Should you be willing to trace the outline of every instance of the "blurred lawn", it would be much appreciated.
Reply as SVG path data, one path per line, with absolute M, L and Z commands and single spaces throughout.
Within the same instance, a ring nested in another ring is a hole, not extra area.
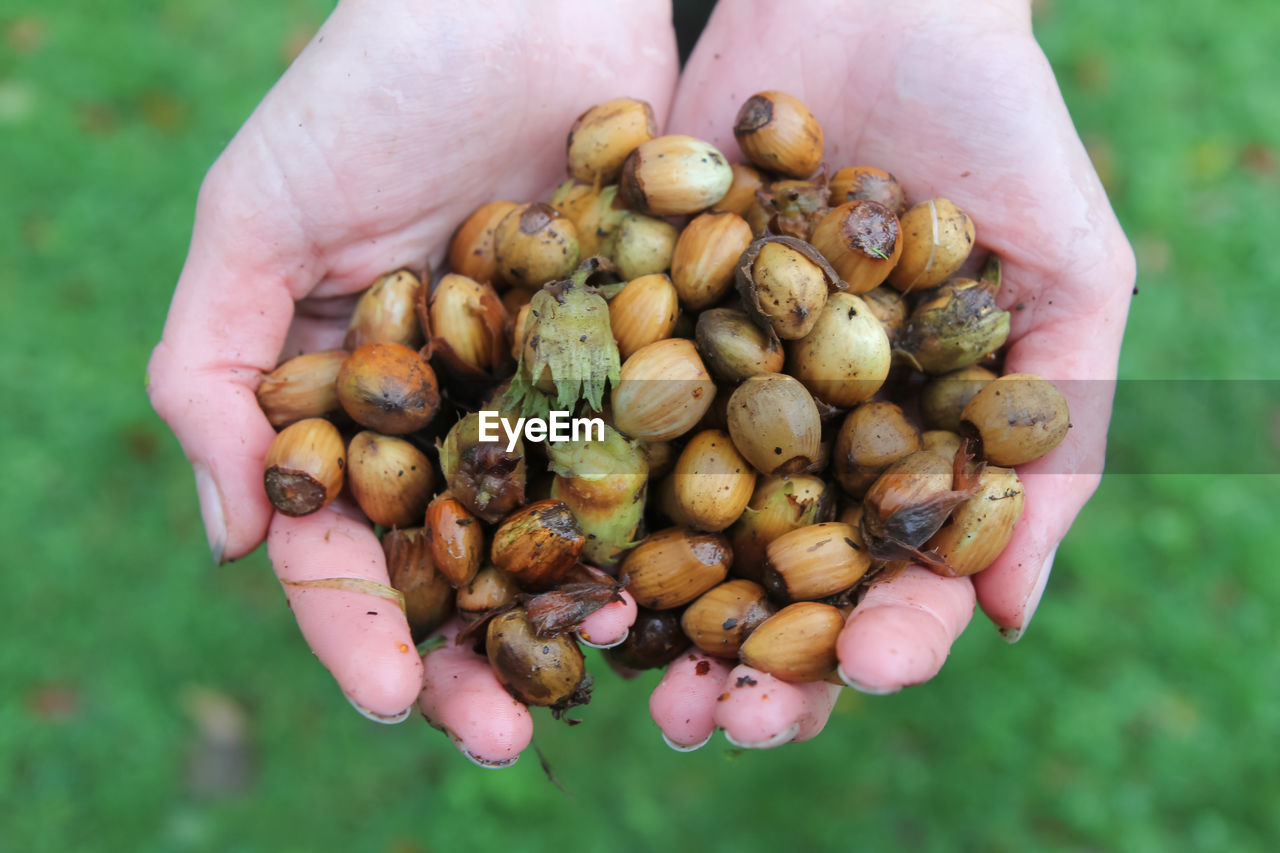
M 145 400 L 142 375 L 184 253 L 201 174 L 328 10 L 327 2 L 136 2 L 117 17 L 98 4 L 8 2 L 0 11 L 0 322 L 5 342 L 0 435 L 9 467 L 0 510 L 7 617 L 0 659 L 0 850 L 426 850 L 504 842 L 518 849 L 728 848 L 855 845 L 862 849 L 1266 850 L 1279 839 L 1280 579 L 1268 537 L 1280 502 L 1277 326 L 1280 124 L 1280 6 L 1269 0 L 1215 4 L 1039 3 L 1037 30 L 1139 256 L 1142 288 L 1130 320 L 1121 378 L 1272 380 L 1230 385 L 1245 417 L 1222 418 L 1190 396 L 1121 390 L 1117 416 L 1123 471 L 1173 472 L 1197 443 L 1246 448 L 1272 476 L 1110 475 L 1064 545 L 1036 622 L 1021 644 L 1008 648 L 979 614 L 934 683 L 887 698 L 847 694 L 819 740 L 767 753 L 738 753 L 721 740 L 690 756 L 666 750 L 643 709 L 652 677 L 624 686 L 597 663 L 598 696 L 573 732 L 539 714 L 537 741 L 569 794 L 549 784 L 532 754 L 509 772 L 477 771 L 426 725 L 374 726 L 355 715 L 302 643 L 262 553 L 216 571 L 209 563 L 188 466 Z M 249 742 L 252 762 L 240 768 L 218 744 Z

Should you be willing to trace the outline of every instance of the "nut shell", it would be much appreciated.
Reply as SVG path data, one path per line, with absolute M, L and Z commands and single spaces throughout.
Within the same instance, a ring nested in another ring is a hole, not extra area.
M 336 411 L 341 408 L 336 389 L 337 376 L 349 354 L 346 350 L 336 349 L 304 354 L 288 360 L 264 376 L 256 392 L 258 402 L 271 425 L 279 429 L 306 418 L 317 417 Z
M 430 297 L 429 310 L 433 350 L 457 378 L 487 377 L 508 366 L 511 360 L 508 328 L 511 321 L 501 299 L 491 285 L 457 274 L 447 274 L 440 279 Z
M 821 439 L 821 422 L 817 407 L 811 395 L 798 380 L 787 374 L 757 374 L 743 382 L 730 397 L 727 414 L 729 432 L 738 451 L 760 472 L 769 475 L 798 473 L 807 469 L 819 456 Z
M 690 646 L 690 642 L 681 627 L 681 612 L 676 610 L 654 610 L 638 606 L 636 619 L 623 643 L 605 651 L 605 655 L 611 662 L 631 670 L 644 670 L 662 667 L 671 662 Z
M 750 501 L 756 480 L 756 472 L 738 451 L 728 433 L 714 428 L 697 433 L 691 438 L 678 459 L 672 475 L 677 514 L 681 521 L 696 529 L 715 532 L 723 530 L 735 522 Z
M 445 492 L 431 501 L 426 510 L 424 528 L 433 561 L 439 570 L 456 589 L 470 583 L 478 571 L 484 556 L 484 530 L 479 520 L 449 493 Z
M 400 344 L 388 342 L 377 342 L 358 347 L 344 363 L 337 377 L 336 390 L 343 409 L 360 425 L 386 435 L 401 435 L 426 427 L 439 409 L 440 399 L 435 373 L 416 351 Z
M 1065 437 L 1070 426 L 1070 415 L 1065 397 L 1050 381 L 1033 374 L 1009 374 L 993 381 L 978 391 L 965 407 L 962 414 L 961 435 L 980 438 L 982 457 L 993 464 L 1006 467 L 1017 466 L 1041 457 L 1056 447 Z
M 698 648 L 712 656 L 730 659 L 736 658 L 742 643 L 760 624 L 774 614 L 775 608 L 769 601 L 763 587 L 749 580 L 735 579 L 720 584 L 703 594 L 684 611 L 681 621 L 682 630 Z
M 580 254 L 577 229 L 573 223 L 549 205 L 542 203 L 533 203 L 511 210 L 501 221 L 495 230 L 494 249 L 497 266 L 502 278 L 516 287 L 533 288 L 568 277 L 578 265 Z
M 626 157 L 638 146 L 657 135 L 657 125 L 651 105 L 642 99 L 617 98 L 592 107 L 579 116 L 570 129 L 566 143 L 568 171 L 576 179 L 586 184 L 616 182 Z
M 412 527 L 421 524 L 432 493 L 434 474 L 430 459 L 409 441 L 365 430 L 356 434 L 350 441 L 347 452 L 347 482 L 353 496 L 369 520 L 385 527 Z
M 669 609 L 688 603 L 725 579 L 733 554 L 724 536 L 713 533 L 696 533 L 683 528 L 674 527 L 652 534 L 631 551 L 621 565 L 620 575 L 628 578 L 627 588 L 639 605 L 654 609 Z
M 848 201 L 863 200 L 875 201 L 886 206 L 897 216 L 901 216 L 906 210 L 904 191 L 897 179 L 891 173 L 872 167 L 856 166 L 839 169 L 830 179 L 828 183 L 831 204 L 835 207 Z
M 383 534 L 382 543 L 390 584 L 403 595 L 406 615 L 414 642 L 420 642 L 445 622 L 454 611 L 455 591 L 431 559 L 428 540 L 422 528 L 390 529 Z
M 577 644 L 565 634 L 545 638 L 536 635 L 525 610 L 518 608 L 494 617 L 489 623 L 486 634 L 486 654 L 497 678 L 516 699 L 529 705 L 552 706 L 567 702 L 583 685 L 586 675 L 584 658 Z
M 421 346 L 424 339 L 423 330 L 416 312 L 416 306 L 423 283 L 414 273 L 402 269 L 377 279 L 360 297 L 353 312 L 343 344 L 345 349 L 353 350 L 367 343 L 389 341 L 415 349 Z
M 1010 313 L 997 308 L 992 290 L 976 281 L 957 278 L 938 288 L 937 295 L 920 303 L 908 318 L 904 346 L 918 367 L 928 373 L 936 375 L 951 372 L 975 363 L 1004 344 L 1010 329 Z
M 808 335 L 787 345 L 787 368 L 812 394 L 826 403 L 842 408 L 853 406 L 870 398 L 882 387 L 891 366 L 890 344 L 883 326 L 862 299 L 851 293 L 836 293 L 829 297 Z
M 625 360 L 642 347 L 671 336 L 680 313 L 676 289 L 666 275 L 658 273 L 639 277 L 629 281 L 609 303 L 610 324 L 621 358 Z
M 1024 504 L 1024 491 L 1016 470 L 987 465 L 980 476 L 975 495 L 959 505 L 939 530 L 929 539 L 924 547 L 936 551 L 950 570 L 937 566 L 928 566 L 937 573 L 953 576 L 968 576 L 983 570 L 993 563 L 1007 545 L 1021 516 Z
M 822 161 L 824 142 L 822 129 L 806 105 L 794 96 L 774 89 L 753 94 L 740 108 L 733 127 L 734 134 L 743 153 L 757 166 L 796 178 L 805 178 L 814 172 Z
M 968 257 L 975 241 L 975 231 L 973 221 L 949 199 L 934 198 L 914 206 L 903 215 L 900 222 L 903 244 L 901 257 L 897 265 L 889 275 L 889 283 L 899 291 L 906 292 L 928 288 L 940 284 L 957 271 Z
M 671 262 L 671 279 L 681 301 L 691 309 L 700 310 L 710 307 L 722 299 L 733 284 L 735 267 L 741 255 L 753 240 L 751 227 L 739 214 L 725 211 L 712 211 L 701 214 L 690 221 L 680 233 Z
M 450 246 L 448 262 L 452 272 L 466 276 L 476 281 L 492 283 L 498 278 L 498 267 L 494 250 L 494 237 L 498 225 L 506 215 L 521 205 L 511 201 L 494 201 L 481 206 L 472 213 L 455 234 Z
M 458 589 L 456 599 L 456 605 L 459 615 L 464 622 L 473 623 L 489 615 L 493 611 L 513 603 L 520 591 L 513 578 L 492 566 L 483 566 L 468 584 Z
M 745 164 L 733 164 L 731 167 L 732 181 L 728 190 L 723 197 L 712 206 L 710 210 L 732 212 L 746 219 L 749 211 L 760 208 L 756 195 L 757 191 L 765 188 L 766 184 L 759 171 L 753 167 Z
M 837 434 L 832 455 L 833 471 L 843 490 L 854 497 L 861 497 L 883 471 L 896 461 L 920 449 L 919 432 L 908 420 L 900 406 L 884 401 L 870 401 L 859 406 L 849 413 Z
M 696 345 L 707 367 L 715 377 L 724 381 L 736 383 L 760 373 L 779 373 L 783 369 L 785 353 L 776 335 L 754 323 L 746 313 L 732 308 L 715 308 L 700 312 L 695 329 Z
M 310 418 L 292 424 L 276 435 L 269 447 L 264 462 L 264 486 L 269 500 L 281 514 L 297 517 L 315 512 L 333 501 L 342 488 L 346 463 L 345 447 L 337 428 L 326 419 Z
M 733 574 L 758 582 L 762 580 L 766 561 L 766 547 L 781 535 L 802 527 L 831 520 L 834 509 L 833 490 L 819 477 L 807 475 L 760 478 L 747 507 L 729 531 L 729 541 L 734 553 Z
M 962 411 L 975 394 L 997 377 L 996 373 L 977 365 L 971 365 L 929 379 L 922 388 L 920 406 L 924 423 L 931 428 L 959 433 Z
M 641 347 L 621 365 L 620 380 L 613 388 L 611 402 L 615 426 L 621 432 L 633 438 L 656 441 L 666 441 L 684 434 L 693 428 L 707 411 L 717 391 L 693 343 L 682 338 L 669 338 Z
M 900 238 L 898 219 L 889 208 L 875 201 L 852 201 L 838 206 L 823 215 L 813 230 L 811 243 L 822 254 L 846 283 L 851 293 L 864 293 L 880 285 L 898 262 L 902 252 L 903 242 Z
M 800 602 L 783 608 L 756 628 L 740 648 L 740 657 L 744 663 L 787 682 L 807 682 L 823 680 L 834 673 L 837 663 L 836 643 L 844 625 L 844 616 L 835 606 L 813 602 Z
M 576 563 L 587 541 L 580 527 L 564 501 L 547 499 L 528 504 L 507 517 L 494 533 L 491 554 L 493 564 L 513 577 L 521 587 L 531 590 L 545 590 L 556 584 Z
M 870 554 L 858 544 L 858 532 L 842 522 L 827 522 L 799 528 L 783 534 L 772 541 L 766 548 L 767 565 L 764 574 L 764 585 L 775 600 L 785 602 L 820 599 L 847 590 L 859 581 L 870 567 Z
M 630 213 L 621 220 L 609 248 L 609 253 L 621 278 L 628 280 L 656 273 L 663 273 L 670 268 L 679 232 L 674 226 L 664 220 L 640 214 Z
M 725 195 L 733 180 L 733 172 L 725 157 L 710 143 L 685 135 L 666 135 L 650 140 L 637 147 L 624 161 L 619 187 L 619 196 L 630 209 L 654 216 L 673 216 L 695 213 L 713 205 Z

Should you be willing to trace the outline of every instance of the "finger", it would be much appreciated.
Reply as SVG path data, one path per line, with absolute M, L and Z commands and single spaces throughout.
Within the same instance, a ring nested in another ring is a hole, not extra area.
M 424 680 L 417 706 L 429 723 L 445 732 L 462 754 L 479 766 L 497 768 L 513 765 L 533 738 L 533 721 L 528 709 L 510 695 L 497 679 L 487 660 L 474 652 L 471 644 L 456 645 L 455 638 L 461 625 L 453 621 L 442 633 L 446 644 L 423 656 Z
M 264 249 L 259 237 L 236 218 L 236 207 L 223 188 L 232 179 L 233 164 L 213 168 L 201 192 L 191 248 L 172 301 L 161 341 L 153 351 L 148 367 L 148 391 L 153 407 L 174 432 L 195 470 L 202 515 L 215 560 L 238 558 L 255 548 L 265 535 L 273 513 L 262 486 L 262 462 L 274 432 L 256 402 L 255 392 L 263 372 L 275 367 L 293 312 L 294 290 L 303 290 L 313 274 L 302 247 L 288 264 L 283 260 L 293 246 L 282 232 L 274 249 Z M 262 230 L 268 239 L 273 226 L 263 223 Z
M 624 590 L 620 592 L 621 601 L 611 602 L 587 617 L 577 629 L 578 638 L 585 644 L 595 648 L 608 648 L 619 645 L 627 639 L 630 627 L 635 621 L 637 614 L 637 605 L 630 593 Z
M 269 557 L 283 585 L 292 611 L 308 644 L 354 706 L 367 717 L 386 722 L 403 721 L 422 688 L 422 669 L 404 613 L 397 605 L 374 594 L 346 589 L 294 585 L 322 579 L 349 578 L 389 586 L 383 549 L 367 523 L 330 507 L 304 517 L 292 518 L 277 514 L 271 524 L 267 542 Z
M 1097 488 L 1105 462 L 1106 432 L 1110 422 L 1115 380 L 1097 377 L 1114 376 L 1114 364 L 1095 364 L 1103 344 L 1076 351 L 1085 332 L 1076 326 L 1088 325 L 1087 317 L 1083 323 L 1070 322 L 1031 334 L 1013 346 L 1006 361 L 1006 372 L 1033 373 L 1050 378 L 1067 399 L 1071 426 L 1062 443 L 1048 454 L 1017 468 L 1025 493 L 1024 512 L 1008 545 L 992 565 L 972 578 L 979 605 L 1011 643 L 1020 638 L 1037 608 L 1048 579 L 1056 550 L 1077 516 Z M 1062 336 L 1074 336 L 1069 344 Z
M 676 751 L 693 751 L 705 745 L 715 731 L 715 707 L 731 668 L 729 663 L 694 651 L 683 656 L 670 664 L 650 698 L 649 706 L 651 716 L 659 728 L 666 743 Z
M 825 682 L 789 683 L 745 665 L 739 665 L 729 673 L 725 691 L 719 696 L 715 709 L 715 723 L 725 730 L 726 738 L 736 745 L 747 748 L 769 748 L 814 737 L 825 727 L 839 692 L 839 686 Z
M 923 683 L 938 673 L 951 648 L 970 620 L 974 607 L 974 590 L 968 578 L 946 578 L 912 565 L 896 576 L 873 584 L 853 612 L 838 639 L 839 675 L 846 684 L 863 692 L 878 694 L 893 693 L 905 686 Z

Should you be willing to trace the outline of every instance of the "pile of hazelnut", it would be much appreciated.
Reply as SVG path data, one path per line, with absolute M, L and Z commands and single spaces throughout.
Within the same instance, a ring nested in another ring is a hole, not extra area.
M 265 461 L 265 489 L 279 512 L 299 516 L 327 506 L 344 489 L 382 533 L 392 589 L 369 589 L 402 602 L 416 640 L 425 641 L 454 614 L 470 626 L 458 636 L 487 655 L 498 678 L 519 701 L 563 710 L 586 700 L 590 679 L 573 632 L 583 618 L 627 591 L 640 607 L 628 637 L 605 656 L 623 671 L 663 666 L 691 646 L 795 682 L 834 678 L 837 635 L 869 581 L 913 562 L 947 576 L 971 575 L 989 566 L 1007 545 L 1024 507 L 1017 467 L 1054 449 L 1070 427 L 1066 401 L 1050 381 L 1028 374 L 998 375 L 1010 317 L 995 304 L 1001 269 L 994 257 L 973 278 L 957 277 L 975 243 L 973 220 L 945 197 L 912 204 L 894 175 L 865 165 L 825 172 L 822 129 L 804 104 L 784 92 L 764 91 L 742 104 L 733 131 L 749 164 L 732 164 L 708 142 L 683 135 L 658 136 L 650 105 L 625 97 L 590 108 L 567 135 L 568 180 L 545 202 L 494 201 L 477 209 L 454 234 L 446 273 L 431 283 L 404 269 L 381 277 L 359 298 L 343 348 L 288 359 L 263 379 L 257 399 L 279 433 Z M 544 426 L 553 411 L 574 416 L 572 433 Z M 524 431 L 497 430 L 497 421 L 530 425 Z

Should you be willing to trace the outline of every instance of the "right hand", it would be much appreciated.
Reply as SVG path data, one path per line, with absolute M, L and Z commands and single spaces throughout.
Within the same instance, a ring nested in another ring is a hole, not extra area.
M 339 346 L 355 295 L 388 269 L 428 267 L 442 259 L 453 229 L 479 204 L 502 198 L 523 201 L 541 198 L 563 178 L 566 129 L 587 106 L 624 94 L 650 101 L 660 122 L 666 116 L 677 68 L 669 5 L 657 0 L 608 5 L 570 0 L 553 5 L 425 4 L 402 0 L 344 0 L 211 167 L 201 187 L 191 244 L 159 343 L 148 364 L 150 401 L 179 440 L 195 471 L 201 510 L 215 562 L 242 557 L 266 539 L 270 559 L 282 582 L 346 576 L 387 584 L 384 554 L 367 520 L 342 500 L 308 517 L 275 515 L 263 489 L 263 459 L 274 434 L 254 396 L 260 378 L 284 357 Z M 286 595 L 307 641 L 355 707 L 373 719 L 394 723 L 408 714 L 423 687 L 423 670 L 403 615 L 381 599 L 343 590 L 286 587 Z M 480 657 L 457 659 L 470 688 L 456 692 L 452 679 L 428 681 L 433 721 L 451 730 L 462 751 L 484 765 L 510 762 L 527 745 L 529 734 L 508 716 L 481 730 L 462 726 L 510 699 Z

